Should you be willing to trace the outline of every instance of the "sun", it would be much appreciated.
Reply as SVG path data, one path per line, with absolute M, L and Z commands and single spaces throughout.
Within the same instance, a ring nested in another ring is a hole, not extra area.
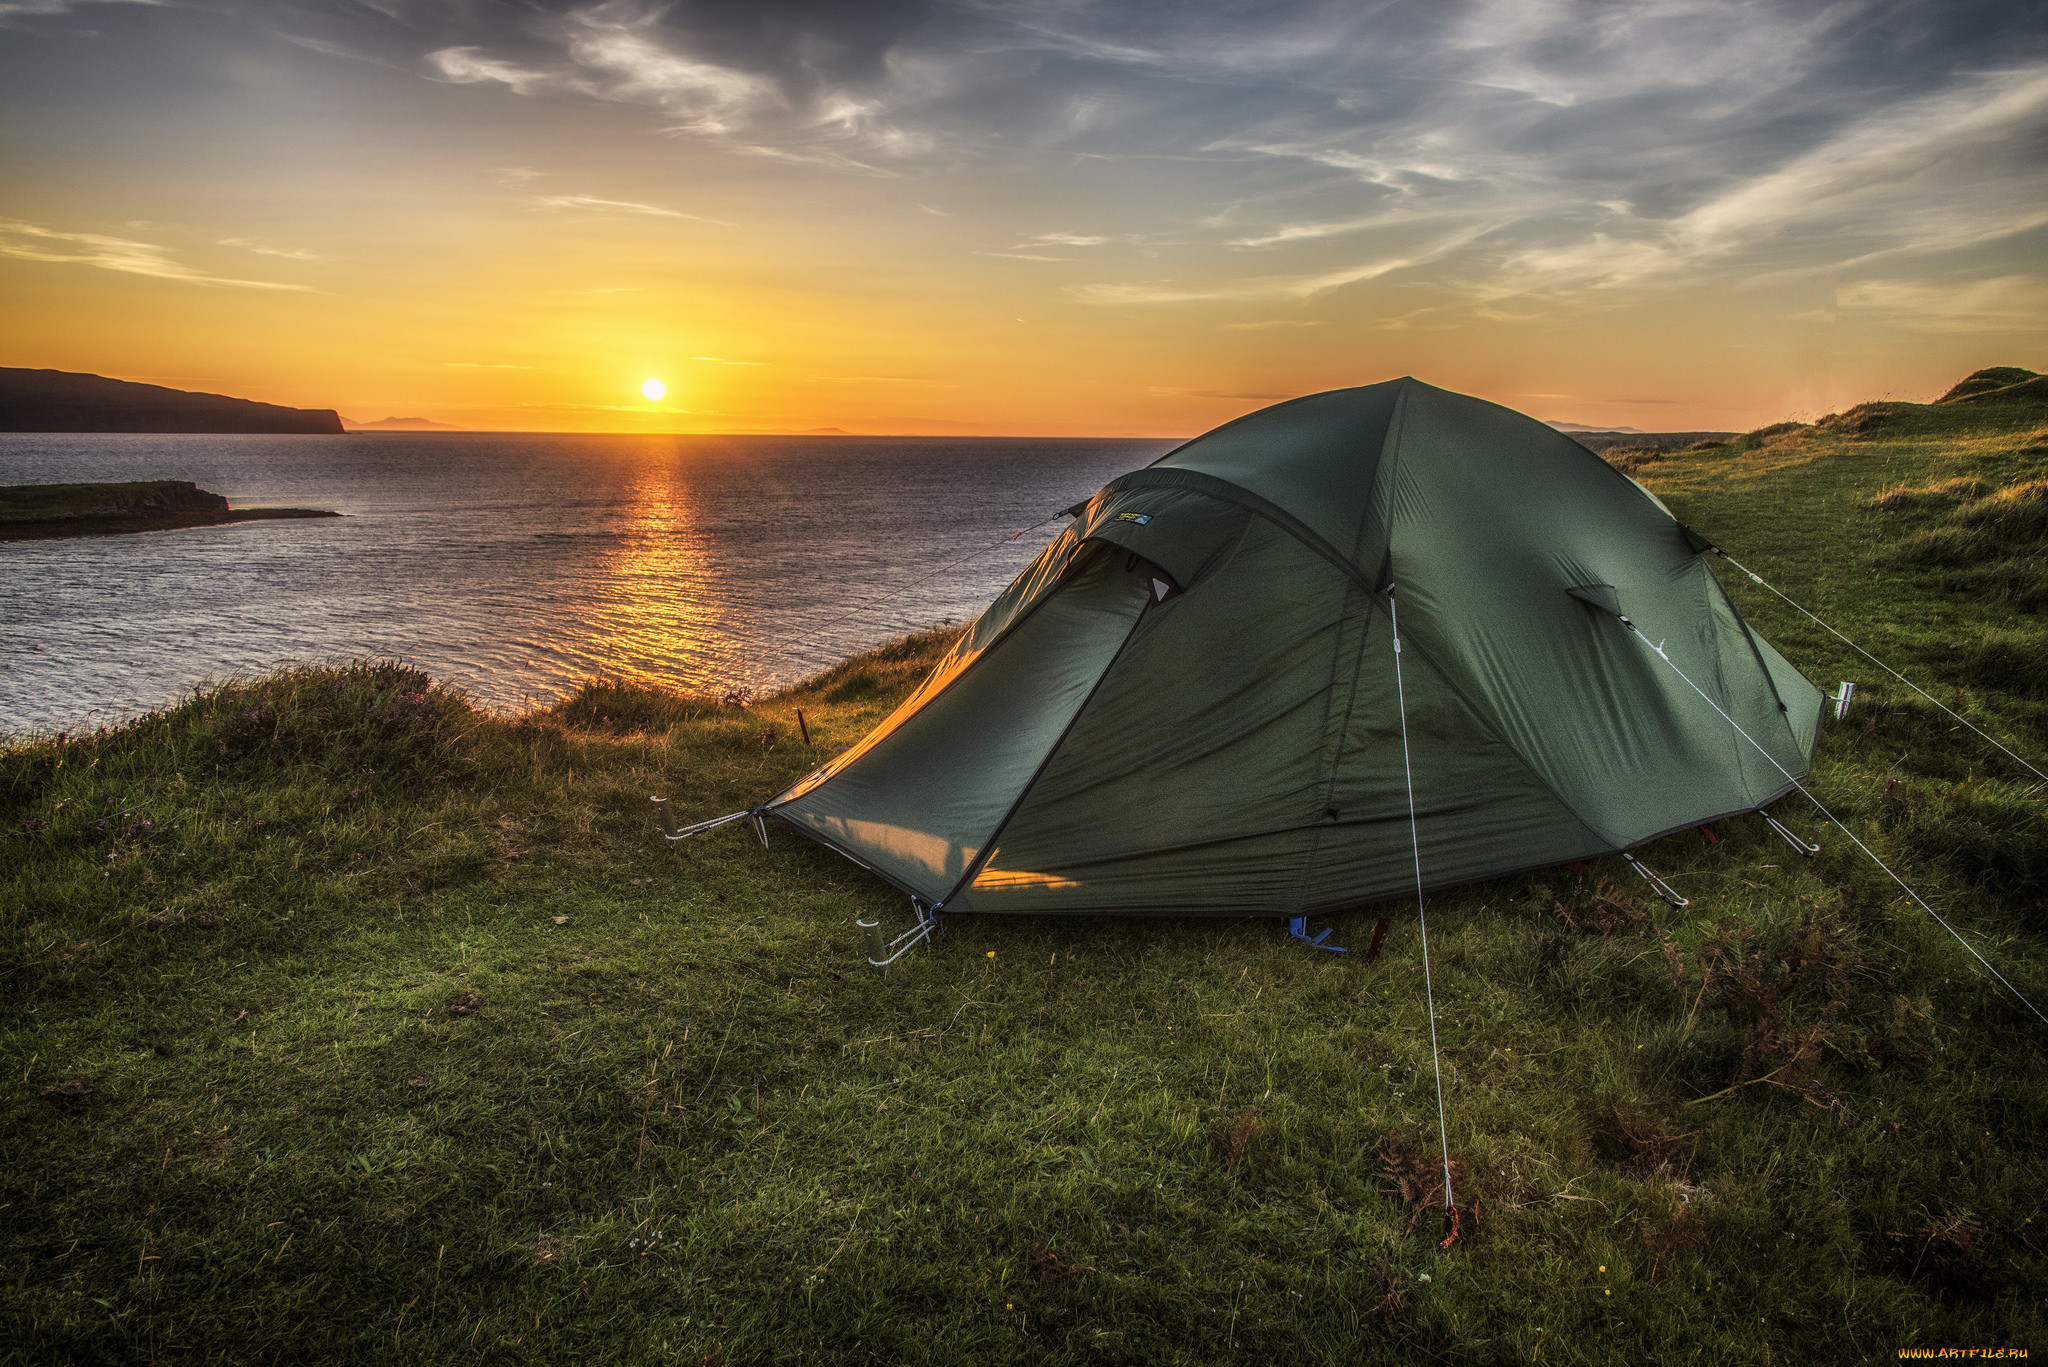
M 643 395 L 649 402 L 658 402 L 666 395 L 666 387 L 660 379 L 650 378 L 643 382 L 640 388 Z

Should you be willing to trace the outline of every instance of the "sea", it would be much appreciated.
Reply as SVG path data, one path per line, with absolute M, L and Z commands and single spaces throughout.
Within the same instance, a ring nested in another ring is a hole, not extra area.
M 259 522 L 106 537 L 0 543 L 0 732 L 14 736 L 112 723 L 175 702 L 201 687 L 295 663 L 375 659 L 413 664 L 492 709 L 511 713 L 557 699 L 591 677 L 610 676 L 698 691 L 768 691 L 819 672 L 851 653 L 913 630 L 972 619 L 1061 529 L 1060 511 L 1174 447 L 1171 440 L 359 433 L 342 436 L 0 434 L 0 485 L 182 478 L 228 498 L 231 506 L 333 509 L 341 518 Z

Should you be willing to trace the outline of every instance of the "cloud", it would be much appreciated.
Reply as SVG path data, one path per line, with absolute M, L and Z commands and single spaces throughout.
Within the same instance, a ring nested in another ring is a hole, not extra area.
M 698 362 L 745 366 L 762 366 L 768 363 L 757 361 L 736 360 L 712 356 L 692 356 L 690 360 Z
M 255 254 L 294 260 L 316 260 L 321 259 L 317 254 L 301 249 L 280 248 L 264 244 L 257 240 L 241 238 L 219 239 L 218 245 L 240 248 Z
M 461 84 L 500 83 L 521 94 L 533 94 L 548 88 L 557 82 L 547 73 L 525 69 L 512 63 L 488 56 L 475 46 L 446 47 L 426 54 L 426 59 L 446 81 Z
M 418 0 L 208 0 L 284 22 L 308 41 L 510 97 L 636 106 L 650 132 L 805 172 L 945 179 L 957 197 L 922 189 L 900 196 L 902 211 L 973 223 L 974 241 L 1014 243 L 999 257 L 1078 260 L 1115 242 L 1160 253 L 1152 278 L 1095 282 L 1078 297 L 1105 305 L 1305 299 L 1378 281 L 1374 295 L 1427 280 L 1442 316 L 1499 320 L 1674 288 L 1757 289 L 1796 279 L 1951 277 L 1938 258 L 1976 254 L 1963 282 L 2012 276 L 2020 235 L 2048 226 L 2040 185 L 2048 156 L 2048 40 L 2034 7 L 1993 0 L 1630 0 L 1467 0 L 1346 5 L 1314 0 L 1193 6 L 1161 0 L 524 0 L 518 5 L 437 5 Z M 1036 218 L 1088 227 L 997 239 L 987 221 L 1001 203 L 1029 203 Z M 561 195 L 548 207 L 624 215 L 679 216 L 660 205 Z M 66 0 L 0 0 L 0 14 L 67 9 Z M 982 195 L 994 183 L 1026 187 L 1021 198 Z M 1422 316 L 1405 300 L 1387 327 Z
M 1079 286 L 1070 293 L 1085 302 L 1107 305 L 1152 304 L 1205 301 L 1290 299 L 1303 300 L 1349 285 L 1365 282 L 1438 261 L 1488 230 L 1484 223 L 1459 229 L 1433 243 L 1399 254 L 1302 275 L 1277 275 L 1228 279 L 1211 285 L 1180 285 L 1160 282 L 1104 283 Z
M 1224 392 L 1211 390 L 1157 387 L 1149 387 L 1146 392 L 1151 395 L 1163 397 L 1183 397 L 1228 400 L 1254 400 L 1277 401 L 1298 397 L 1297 393 L 1263 392 Z
M 534 203 L 543 207 L 591 213 L 654 217 L 685 220 L 721 226 L 732 226 L 724 220 L 713 219 L 644 203 L 614 200 L 582 195 L 537 196 Z
M 38 262 L 87 265 L 112 271 L 205 286 L 218 286 L 300 292 L 317 292 L 303 285 L 232 278 L 216 275 L 172 259 L 168 249 L 155 244 L 96 234 L 63 232 L 15 220 L 0 219 L 0 255 Z
M 167 0 L 0 0 L 0 26 L 12 19 L 58 16 L 69 14 L 87 4 L 129 4 L 149 6 L 163 5 Z
M 2048 326 L 2048 279 L 2033 274 L 2016 274 L 1969 282 L 1869 279 L 1848 284 L 1837 290 L 1837 317 L 1874 319 L 1911 326 L 1925 331 L 1979 333 L 1989 331 L 2025 332 L 2040 335 Z

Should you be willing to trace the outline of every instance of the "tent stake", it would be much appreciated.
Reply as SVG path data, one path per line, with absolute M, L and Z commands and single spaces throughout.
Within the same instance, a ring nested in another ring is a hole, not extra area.
M 1628 852 L 1622 852 L 1621 857 L 1648 883 L 1660 898 L 1677 910 L 1689 906 L 1689 900 L 1676 892 L 1668 883 Z
M 928 906 L 921 899 L 913 898 L 913 906 L 918 918 L 913 926 L 892 940 L 883 942 L 879 923 L 856 919 L 855 925 L 863 930 L 867 951 L 867 963 L 879 969 L 885 969 L 917 945 L 927 940 L 936 931 L 942 931 L 937 906 Z
M 1804 856 L 1811 857 L 1817 854 L 1821 847 L 1816 843 L 1810 843 L 1806 841 L 1769 813 L 1759 810 L 1758 813 L 1771 829 L 1783 838 Z
M 1307 917 L 1294 917 L 1289 920 L 1289 929 L 1292 936 L 1302 940 L 1312 948 L 1339 953 L 1349 952 L 1346 948 L 1323 943 L 1333 932 L 1333 928 L 1326 928 L 1312 938 L 1306 931 Z
M 1391 917 L 1383 916 L 1378 919 L 1367 953 L 1368 961 L 1376 959 L 1380 953 L 1391 923 Z

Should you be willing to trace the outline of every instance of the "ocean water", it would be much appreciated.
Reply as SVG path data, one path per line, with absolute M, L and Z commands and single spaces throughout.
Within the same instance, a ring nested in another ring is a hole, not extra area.
M 0 732 L 18 733 L 111 721 L 174 701 L 196 686 L 289 663 L 377 656 L 416 664 L 493 708 L 511 710 L 559 696 L 590 675 L 609 674 L 702 690 L 766 689 L 810 675 L 855 650 L 916 628 L 972 618 L 1059 530 L 1058 511 L 1171 448 L 1172 441 L 891 438 L 396 434 L 293 436 L 0 434 L 0 484 L 177 478 L 227 496 L 232 505 L 337 509 L 342 519 L 253 523 L 135 535 L 0 544 Z

